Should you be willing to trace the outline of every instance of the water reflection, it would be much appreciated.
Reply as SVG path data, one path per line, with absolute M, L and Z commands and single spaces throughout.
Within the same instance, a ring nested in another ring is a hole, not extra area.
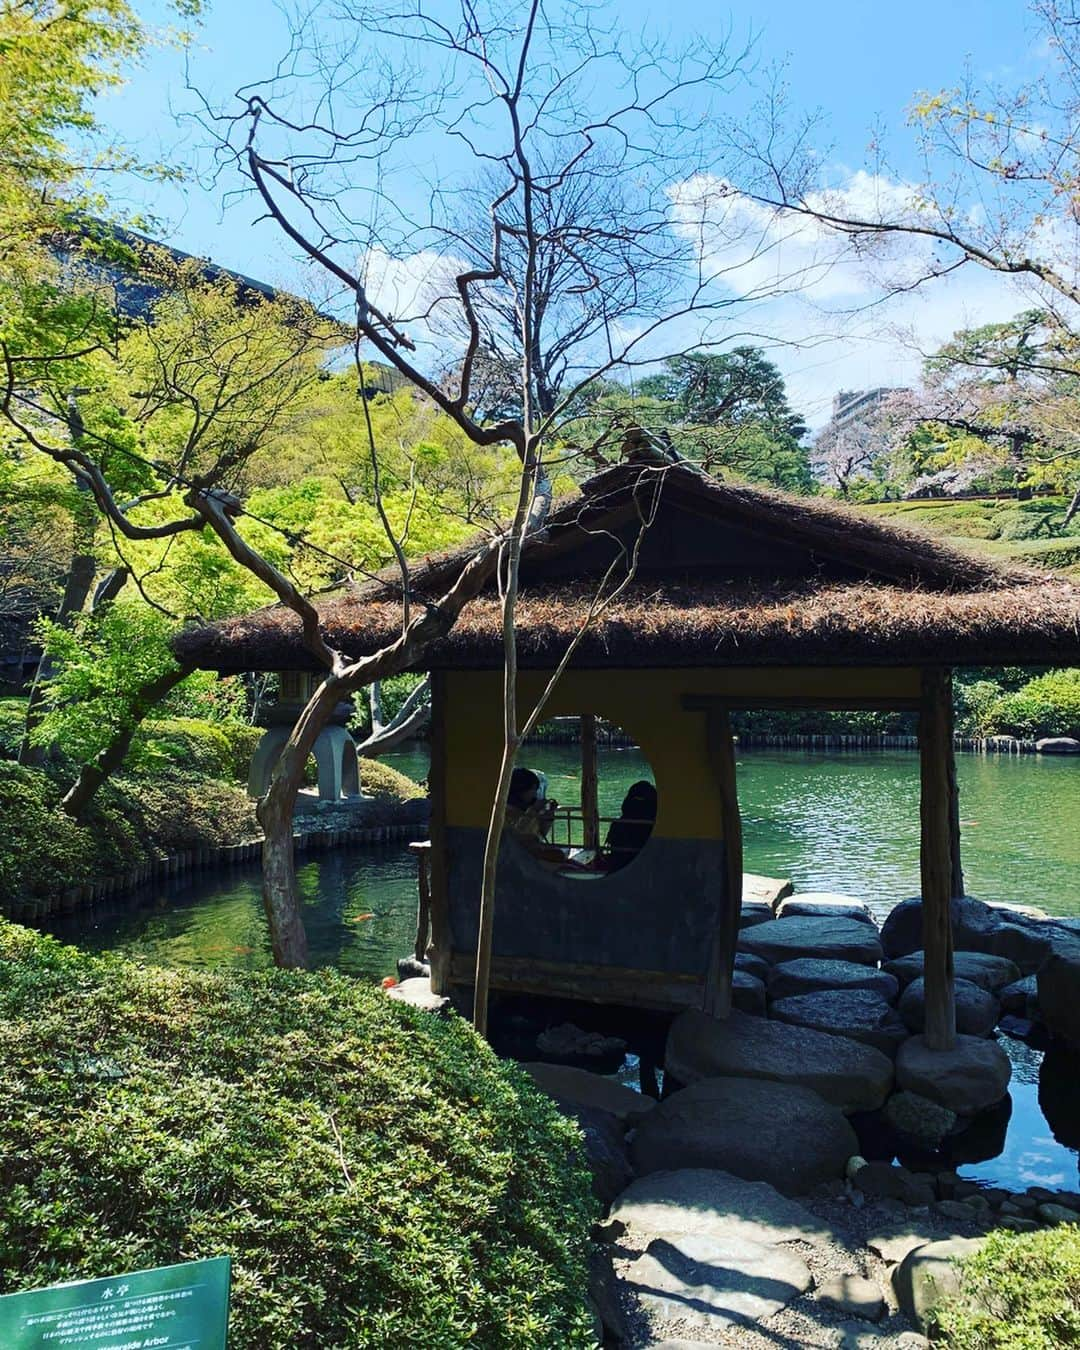
M 270 968 L 273 960 L 261 902 L 261 871 L 256 864 L 150 885 L 105 907 L 53 919 L 47 930 L 90 951 L 122 950 L 133 958 L 163 965 L 213 966 L 224 965 L 248 969 Z M 417 895 L 415 859 L 404 846 L 373 849 L 341 849 L 303 862 L 297 872 L 311 959 L 315 966 L 333 966 L 358 977 L 375 981 L 396 971 L 396 960 L 412 948 L 415 932 Z

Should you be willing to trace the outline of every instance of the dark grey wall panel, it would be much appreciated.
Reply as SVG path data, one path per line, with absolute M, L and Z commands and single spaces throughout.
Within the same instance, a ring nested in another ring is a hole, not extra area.
M 515 839 L 505 837 L 500 855 L 494 937 L 494 955 L 682 973 L 704 977 L 724 891 L 724 845 L 719 840 L 677 840 L 654 837 L 634 862 L 615 874 L 588 880 L 560 876 L 534 859 Z M 476 949 L 484 838 L 484 830 L 449 827 L 446 832 L 450 918 L 454 951 L 471 952 Z

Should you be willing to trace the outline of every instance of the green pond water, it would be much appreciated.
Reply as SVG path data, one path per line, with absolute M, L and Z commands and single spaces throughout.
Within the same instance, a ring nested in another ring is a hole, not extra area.
M 798 890 L 831 890 L 864 898 L 880 918 L 899 900 L 918 891 L 918 759 L 912 752 L 837 754 L 755 750 L 738 755 L 746 870 L 793 880 Z M 1039 906 L 1054 914 L 1080 914 L 1080 761 L 1061 757 L 959 756 L 963 858 L 968 892 L 983 899 Z M 260 898 L 257 864 L 159 882 L 108 908 L 58 918 L 49 929 L 88 950 L 118 950 L 138 959 L 169 965 L 266 967 L 272 963 Z M 416 909 L 416 860 L 404 846 L 319 854 L 300 864 L 299 877 L 312 960 L 372 980 L 394 973 L 396 959 L 412 949 Z M 1002 1039 L 1014 1062 L 1011 1115 L 972 1143 L 961 1173 L 1004 1185 L 1079 1188 L 1076 1148 L 1080 1145 L 1080 1065 L 1060 1056 L 1046 1057 L 1007 1037 Z M 627 785 L 650 772 L 639 751 L 610 749 L 600 751 L 600 814 L 616 816 Z M 547 774 L 550 795 L 567 804 L 578 799 L 578 753 L 575 747 L 531 747 L 522 760 Z M 398 768 L 421 780 L 427 773 L 426 747 L 387 757 Z

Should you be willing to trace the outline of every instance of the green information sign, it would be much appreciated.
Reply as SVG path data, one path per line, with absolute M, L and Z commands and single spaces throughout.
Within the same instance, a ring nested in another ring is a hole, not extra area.
M 230 1279 L 230 1257 L 219 1257 L 100 1279 L 70 1283 L 0 1297 L 0 1345 L 5 1350 L 178 1350 L 226 1350 Z

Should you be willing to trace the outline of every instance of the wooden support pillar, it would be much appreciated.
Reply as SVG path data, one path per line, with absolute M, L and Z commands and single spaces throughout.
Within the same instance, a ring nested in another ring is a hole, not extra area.
M 920 860 L 925 960 L 925 1039 L 931 1048 L 945 1050 L 953 1048 L 956 1034 L 951 904 L 953 889 L 953 837 L 952 833 L 953 785 L 949 770 L 953 758 L 951 677 L 947 670 L 929 669 L 923 671 L 919 731 L 921 786 L 921 841 Z
M 431 877 L 430 873 L 431 841 L 416 841 L 409 845 L 409 850 L 416 855 L 418 867 L 418 899 L 417 926 L 414 944 L 414 955 L 417 961 L 426 961 L 431 919 Z
M 724 845 L 724 872 L 719 916 L 705 982 L 702 1010 L 718 1018 L 727 1018 L 731 1008 L 733 969 L 741 915 L 743 880 L 743 860 L 741 815 L 738 802 L 734 740 L 726 706 L 714 697 L 686 695 L 681 704 L 688 711 L 703 711 L 706 715 L 706 742 L 720 797 L 722 834 Z
M 951 872 L 951 893 L 953 897 L 963 897 L 965 890 L 961 852 L 960 805 L 955 748 L 955 714 L 953 685 L 951 672 L 946 672 L 948 703 L 948 724 L 947 728 L 948 748 L 947 765 L 949 784 L 949 817 Z
M 581 805 L 583 820 L 583 845 L 585 849 L 597 851 L 600 846 L 600 830 L 598 796 L 597 730 L 595 714 L 582 714 L 580 719 L 581 767 Z
M 448 994 L 452 943 L 449 915 L 447 874 L 446 810 L 447 804 L 446 729 L 447 702 L 444 672 L 433 671 L 430 678 L 431 698 L 431 760 L 428 779 L 431 804 L 429 869 L 430 939 L 428 958 L 431 970 L 431 985 L 433 993 Z

